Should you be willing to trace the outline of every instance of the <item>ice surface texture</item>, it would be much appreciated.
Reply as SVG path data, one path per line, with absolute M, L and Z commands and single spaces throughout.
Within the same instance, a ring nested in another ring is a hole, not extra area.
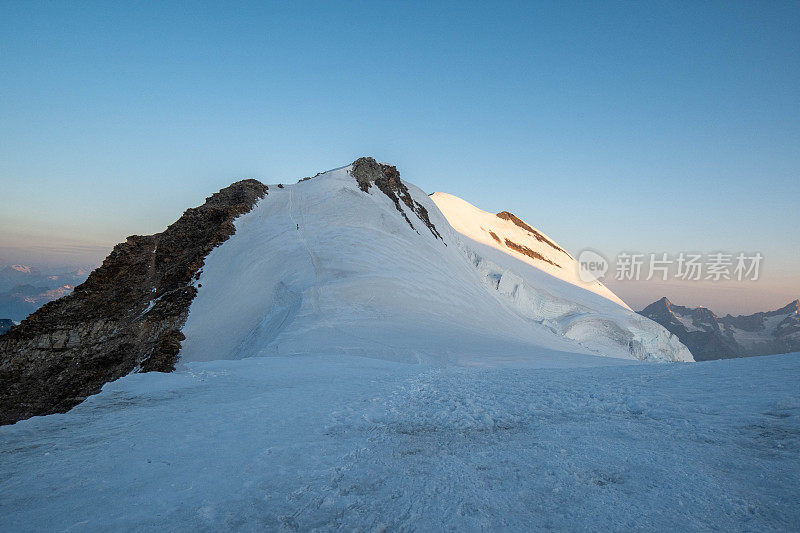
M 631 364 L 578 369 L 489 369 L 429 366 L 341 356 L 272 357 L 197 363 L 171 374 L 133 374 L 115 382 L 68 413 L 33 418 L 0 429 L 0 531 L 60 530 L 314 530 L 545 530 L 657 530 L 786 531 L 800 528 L 797 488 L 800 483 L 800 354 L 680 365 Z M 610 363 L 618 359 L 590 357 Z

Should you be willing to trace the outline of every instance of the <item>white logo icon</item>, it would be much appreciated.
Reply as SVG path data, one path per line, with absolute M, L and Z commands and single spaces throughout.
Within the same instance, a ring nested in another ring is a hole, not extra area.
M 593 282 L 599 280 L 608 272 L 609 264 L 605 257 L 594 251 L 586 249 L 582 251 L 578 257 L 578 273 L 581 280 L 586 283 Z

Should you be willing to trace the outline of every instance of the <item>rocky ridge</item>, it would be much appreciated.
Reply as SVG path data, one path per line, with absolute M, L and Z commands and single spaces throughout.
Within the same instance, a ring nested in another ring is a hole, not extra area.
M 184 336 L 180 330 L 187 317 L 189 306 L 197 292 L 195 284 L 208 253 L 235 233 L 234 218 L 249 211 L 267 192 L 268 187 L 253 179 L 236 182 L 208 198 L 202 206 L 189 209 L 162 233 L 149 236 L 132 236 L 117 246 L 97 269 L 69 295 L 45 305 L 0 337 L 0 425 L 38 415 L 65 411 L 101 389 L 103 384 L 134 371 L 172 371 Z
M 373 183 L 376 187 L 392 200 L 395 206 L 412 229 L 416 230 L 401 205 L 401 200 L 426 225 L 434 236 L 444 242 L 440 234 L 430 219 L 426 208 L 414 200 L 405 184 L 401 181 L 399 172 L 395 166 L 377 162 L 373 157 L 363 157 L 356 160 L 352 166 L 351 175 L 355 178 L 362 192 L 368 192 Z
M 528 232 L 530 236 L 543 243 L 548 245 L 556 250 L 564 253 L 571 257 L 566 251 L 525 222 L 514 215 L 514 214 L 507 211 L 503 211 L 496 214 L 497 217 L 509 221 Z

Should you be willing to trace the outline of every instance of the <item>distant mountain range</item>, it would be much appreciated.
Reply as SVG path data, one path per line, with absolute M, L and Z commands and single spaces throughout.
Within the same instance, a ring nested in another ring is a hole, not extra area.
M 72 292 L 73 288 L 84 281 L 88 275 L 88 269 L 80 268 L 65 270 L 43 271 L 33 266 L 17 264 L 0 268 L 0 318 L 21 321 L 31 313 L 46 303 L 59 298 Z
M 692 308 L 676 305 L 664 297 L 643 309 L 640 314 L 660 324 L 678 337 L 683 344 L 689 348 L 696 361 L 786 353 L 800 351 L 800 300 L 795 300 L 777 310 L 737 316 L 727 315 L 720 318 L 709 309 L 704 307 Z

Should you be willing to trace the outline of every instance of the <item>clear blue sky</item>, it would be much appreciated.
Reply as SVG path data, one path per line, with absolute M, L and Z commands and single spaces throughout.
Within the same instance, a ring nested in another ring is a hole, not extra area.
M 133 233 L 155 233 L 212 192 L 243 176 L 285 183 L 369 155 L 398 165 L 403 177 L 427 190 L 451 192 L 489 211 L 510 210 L 548 233 L 572 252 L 590 246 L 611 255 L 621 251 L 762 251 L 766 281 L 745 298 L 730 296 L 730 311 L 759 291 L 775 290 L 775 301 L 787 302 L 800 294 L 800 232 L 796 229 L 800 196 L 800 2 L 639 2 L 403 3 L 363 2 L 278 3 L 0 2 L 0 253 L 10 260 L 18 248 L 68 243 L 108 246 Z

